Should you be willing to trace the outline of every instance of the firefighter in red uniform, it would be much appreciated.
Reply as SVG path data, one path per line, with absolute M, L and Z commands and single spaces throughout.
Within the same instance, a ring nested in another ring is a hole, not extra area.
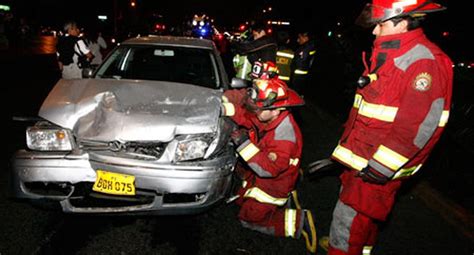
M 395 196 L 403 181 L 418 171 L 439 139 L 448 119 L 451 102 L 453 73 L 451 60 L 444 52 L 426 38 L 420 24 L 426 13 L 443 10 L 442 6 L 427 0 L 374 0 L 361 15 L 359 21 L 370 20 L 375 27 L 372 32 L 376 36 L 369 64 L 359 80 L 354 102 L 341 138 L 332 155 L 332 159 L 344 164 L 348 169 L 341 174 L 341 191 L 333 213 L 329 239 L 329 255 L 348 254 L 369 254 L 377 233 L 376 221 L 385 221 L 394 203 Z M 369 19 L 363 19 L 365 14 L 370 14 Z
M 299 238 L 302 234 L 306 241 L 307 250 L 315 254 L 317 244 L 316 239 L 316 233 L 311 212 L 307 210 L 302 210 L 296 202 L 296 208 L 288 208 L 287 205 L 295 188 L 302 150 L 302 136 L 299 128 L 287 107 L 299 106 L 304 104 L 303 99 L 276 76 L 276 65 L 272 62 L 258 63 L 253 67 L 253 86 L 248 91 L 244 89 L 226 91 L 223 99 L 224 115 L 229 116 L 242 128 L 233 133 L 232 139 L 237 147 L 237 151 L 245 163 L 242 175 L 242 186 L 238 192 L 239 197 L 236 202 L 241 208 L 238 216 L 243 226 L 269 235 Z

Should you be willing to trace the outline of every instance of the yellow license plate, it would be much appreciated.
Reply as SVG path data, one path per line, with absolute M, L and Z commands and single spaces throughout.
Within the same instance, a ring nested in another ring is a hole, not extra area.
M 97 170 L 97 177 L 92 190 L 99 192 L 110 194 L 119 195 L 135 195 L 135 188 L 134 184 L 135 178 L 134 176 L 109 172 L 101 170 Z

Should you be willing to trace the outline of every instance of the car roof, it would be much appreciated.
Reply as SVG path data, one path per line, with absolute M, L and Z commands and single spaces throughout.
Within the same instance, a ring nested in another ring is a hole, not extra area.
M 138 37 L 125 40 L 122 44 L 127 45 L 132 44 L 155 45 L 164 45 L 184 47 L 191 47 L 211 49 L 215 48 L 214 44 L 211 40 L 195 38 L 191 37 L 169 36 L 145 36 L 143 37 Z

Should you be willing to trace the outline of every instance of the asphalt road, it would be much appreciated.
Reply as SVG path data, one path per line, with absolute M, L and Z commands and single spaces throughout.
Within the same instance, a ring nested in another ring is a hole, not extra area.
M 209 254 L 305 254 L 304 241 L 271 237 L 241 227 L 236 217 L 239 208 L 233 204 L 219 204 L 205 213 L 193 216 L 143 217 L 89 216 L 66 215 L 60 212 L 42 209 L 22 202 L 10 199 L 7 194 L 9 158 L 16 149 L 23 146 L 24 134 L 23 125 L 12 121 L 13 116 L 34 116 L 59 75 L 55 67 L 53 55 L 17 51 L 16 53 L 0 54 L 0 67 L 4 99 L 2 103 L 2 123 L 7 124 L 6 139 L 6 152 L 3 156 L 0 178 L 0 254 Z M 420 176 L 406 183 L 399 195 L 394 209 L 388 221 L 382 224 L 378 241 L 373 251 L 373 255 L 406 254 L 421 255 L 474 254 L 473 219 L 470 212 L 434 189 Z M 308 97 L 308 105 L 303 108 L 301 126 L 305 141 L 302 160 L 303 166 L 315 160 L 327 157 L 334 147 L 341 131 L 341 119 L 316 104 Z M 312 176 L 305 176 L 297 186 L 302 206 L 313 211 L 319 236 L 328 234 L 332 210 L 336 201 L 339 188 L 338 171 Z M 326 254 L 322 249 L 318 249 L 318 254 Z M 13 75 L 14 70 L 22 75 Z

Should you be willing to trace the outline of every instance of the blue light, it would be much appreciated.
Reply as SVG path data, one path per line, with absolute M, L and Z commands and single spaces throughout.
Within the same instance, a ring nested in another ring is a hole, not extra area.
M 200 30 L 201 34 L 204 35 L 208 32 L 207 30 L 203 28 L 203 29 Z

